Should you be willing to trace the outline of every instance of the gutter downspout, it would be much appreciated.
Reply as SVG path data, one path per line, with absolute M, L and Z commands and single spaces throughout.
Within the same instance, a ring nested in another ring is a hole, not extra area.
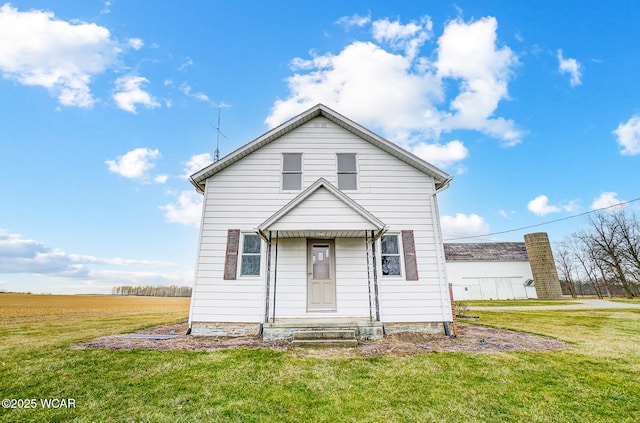
M 192 324 L 194 304 L 194 299 L 196 294 L 197 286 L 197 279 L 199 263 L 202 241 L 203 233 L 202 229 L 204 225 L 205 213 L 206 201 L 203 200 L 201 211 L 200 224 L 200 229 L 198 239 L 198 245 L 196 255 L 196 264 L 194 268 L 194 275 L 191 298 L 190 303 L 188 321 L 188 328 L 185 335 L 190 335 L 192 331 Z M 208 180 L 208 178 L 205 182 L 205 189 L 203 190 L 197 189 L 197 192 L 204 194 Z
M 438 272 L 441 301 L 441 305 L 444 329 L 446 336 L 451 336 L 447 318 L 447 308 L 453 314 L 451 306 L 452 301 L 451 294 L 448 288 L 448 278 L 446 266 L 446 261 L 444 254 L 443 240 L 439 216 L 439 212 L 437 198 L 437 193 L 447 188 L 452 178 L 449 178 L 432 196 L 433 201 L 432 216 L 435 227 L 436 242 L 437 246 L 436 251 L 436 255 L 438 263 Z M 454 325 L 454 332 L 458 332 L 454 324 L 455 320 L 455 316 L 452 315 L 451 320 L 452 325 Z M 450 301 L 445 301 L 447 299 Z

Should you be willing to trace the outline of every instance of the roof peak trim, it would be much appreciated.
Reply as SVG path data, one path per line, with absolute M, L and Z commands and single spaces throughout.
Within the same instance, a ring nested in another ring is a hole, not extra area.
M 323 104 L 319 103 L 313 107 L 290 119 L 230 153 L 218 161 L 211 164 L 190 176 L 190 180 L 199 192 L 204 192 L 205 180 L 210 177 L 255 151 L 315 118 L 321 116 L 326 118 L 343 128 L 376 146 L 386 152 L 435 179 L 437 192 L 446 189 L 452 179 L 450 175 L 399 146 L 374 133 L 366 128 L 329 108 Z

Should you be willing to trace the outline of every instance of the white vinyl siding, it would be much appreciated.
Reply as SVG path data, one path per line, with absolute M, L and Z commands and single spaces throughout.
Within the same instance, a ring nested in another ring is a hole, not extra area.
M 448 298 L 444 265 L 437 226 L 434 182 L 432 178 L 321 116 L 304 124 L 214 175 L 206 183 L 203 221 L 194 288 L 192 322 L 262 322 L 265 310 L 266 244 L 262 248 L 262 277 L 242 279 L 242 284 L 222 280 L 227 231 L 230 227 L 249 233 L 301 192 L 282 190 L 282 153 L 299 152 L 303 154 L 302 191 L 321 177 L 337 187 L 337 153 L 357 153 L 358 177 L 358 191 L 345 191 L 348 196 L 387 225 L 393 234 L 409 228 L 414 231 L 419 281 L 406 281 L 400 278 L 383 278 L 378 268 L 381 320 L 389 322 L 443 321 L 452 318 Z M 364 239 L 336 238 L 336 277 L 337 311 L 332 317 L 368 316 L 367 272 Z M 276 316 L 306 317 L 306 239 L 281 239 L 278 250 L 277 299 Z M 334 228 L 354 226 L 358 221 L 342 221 L 337 214 L 332 220 Z M 301 218 L 304 207 L 292 212 L 290 218 Z M 327 208 L 334 206 L 340 211 L 340 205 L 327 202 Z
M 287 231 L 311 229 L 327 231 L 336 230 L 342 230 L 346 231 L 373 229 L 373 224 L 359 214 L 335 196 L 324 187 L 320 187 L 300 204 L 291 210 L 271 226 L 271 230 Z

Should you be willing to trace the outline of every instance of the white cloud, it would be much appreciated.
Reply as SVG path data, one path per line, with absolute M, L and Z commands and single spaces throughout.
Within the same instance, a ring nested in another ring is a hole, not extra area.
M 576 200 L 572 200 L 567 203 L 562 205 L 562 209 L 567 212 L 572 213 L 578 212 L 580 210 L 580 206 Z
M 441 95 L 441 88 L 438 80 L 430 73 L 419 74 L 411 71 L 412 63 L 400 54 L 393 54 L 370 42 L 353 42 L 337 55 L 327 55 L 315 57 L 309 61 L 297 60 L 292 63 L 301 69 L 305 68 L 311 71 L 304 73 L 297 73 L 287 79 L 291 95 L 287 100 L 276 101 L 269 116 L 265 121 L 270 127 L 274 127 L 294 115 L 320 102 L 334 108 L 361 123 L 381 127 L 385 133 L 396 141 L 400 138 L 406 139 L 411 132 L 426 133 L 428 138 L 435 138 L 440 115 L 431 104 L 430 99 Z
M 105 161 L 110 171 L 127 178 L 138 178 L 142 179 L 147 177 L 147 172 L 155 166 L 154 161 L 160 157 L 160 153 L 158 149 L 153 150 L 146 148 L 137 148 L 121 156 L 118 156 L 116 160 L 107 160 Z
M 185 164 L 184 170 L 184 174 L 183 174 L 186 179 L 189 179 L 191 175 L 199 171 L 214 162 L 210 153 L 202 153 L 204 154 L 193 155 Z
M 0 273 L 21 273 L 47 275 L 59 277 L 88 279 L 92 278 L 97 266 L 119 267 L 122 273 L 132 272 L 124 267 L 147 267 L 152 270 L 161 267 L 174 267 L 174 263 L 150 260 L 136 260 L 120 258 L 101 258 L 88 255 L 70 254 L 58 249 L 51 248 L 38 241 L 24 238 L 20 235 L 10 233 L 5 230 L 0 229 Z
M 108 14 L 111 12 L 110 9 L 111 5 L 112 5 L 111 1 L 105 1 L 107 0 L 103 1 L 103 6 L 104 6 L 100 13 L 103 14 Z
M 490 228 L 489 226 L 482 217 L 476 214 L 464 215 L 466 214 L 458 213 L 454 216 L 442 216 L 441 221 L 443 237 L 445 240 L 454 238 L 478 236 L 484 235 L 488 233 Z
M 138 50 L 142 48 L 144 45 L 144 43 L 142 39 L 138 38 L 132 38 L 128 40 L 128 46 L 134 49 L 134 50 Z
M 443 35 L 438 39 L 438 58 L 436 64 L 439 76 L 460 80 L 459 93 L 449 106 L 454 113 L 447 114 L 443 122 L 443 128 L 450 129 L 460 128 L 473 129 L 503 140 L 504 145 L 511 146 L 520 142 L 522 134 L 511 120 L 492 117 L 500 101 L 508 98 L 507 84 L 513 69 L 518 63 L 517 56 L 507 47 L 497 48 L 497 20 L 492 17 L 487 17 L 471 23 L 466 23 L 460 20 L 453 21 L 446 25 Z
M 564 59 L 562 49 L 557 49 L 557 57 L 559 64 L 559 71 L 562 73 L 566 73 L 570 75 L 570 85 L 573 87 L 581 84 L 581 65 L 575 59 L 571 58 Z
M 545 195 L 541 195 L 529 201 L 527 206 L 528 210 L 535 214 L 540 216 L 544 216 L 551 213 L 555 213 L 563 211 L 571 213 L 572 212 L 576 212 L 579 208 L 579 206 L 575 200 L 560 204 L 556 205 L 549 205 L 549 198 Z
M 445 144 L 432 144 L 420 143 L 415 145 L 411 148 L 411 152 L 428 162 L 440 167 L 447 167 L 454 163 L 465 159 L 468 155 L 468 150 L 461 141 L 455 140 Z
M 136 105 L 140 104 L 148 108 L 155 108 L 160 107 L 160 103 L 148 93 L 141 89 L 142 84 L 150 82 L 146 78 L 134 75 L 129 75 L 118 78 L 115 82 L 117 92 L 113 94 L 113 98 L 120 109 L 136 114 L 137 112 Z
M 540 216 L 544 216 L 551 213 L 556 213 L 562 210 L 559 206 L 549 205 L 549 198 L 545 195 L 540 195 L 534 199 L 529 202 L 527 207 L 529 211 L 535 214 Z
M 45 87 L 63 106 L 91 107 L 95 102 L 89 87 L 92 77 L 117 64 L 120 49 L 117 42 L 112 38 L 108 29 L 92 23 L 72 23 L 56 19 L 53 13 L 39 10 L 20 11 L 7 3 L 0 7 L 0 70 L 5 78 L 13 79 L 24 85 Z
M 357 27 L 363 27 L 371 21 L 371 17 L 370 14 L 366 16 L 362 16 L 355 14 L 351 16 L 346 16 L 342 17 L 335 22 L 337 24 L 342 25 L 347 29 L 354 26 Z
M 193 66 L 193 62 L 190 58 L 186 58 L 188 59 L 178 68 L 178 70 L 183 71 L 187 69 L 188 67 Z
M 161 174 L 159 175 L 158 175 L 153 178 L 154 182 L 161 184 L 163 184 L 167 182 L 169 176 L 165 174 Z
M 635 155 L 640 154 L 640 115 L 634 115 L 626 123 L 620 123 L 618 127 L 613 132 L 617 137 L 617 143 L 622 147 L 621 154 L 624 155 Z
M 609 208 L 610 211 L 618 211 L 624 209 L 626 206 L 626 204 L 621 204 L 627 202 L 626 200 L 622 200 L 617 198 L 618 194 L 615 192 L 603 192 L 600 196 L 594 199 L 591 205 L 591 209 L 594 210 Z
M 426 140 L 438 141 L 441 133 L 459 129 L 476 130 L 501 140 L 505 146 L 516 145 L 524 135 L 513 121 L 494 115 L 500 101 L 508 98 L 507 85 L 513 69 L 518 63 L 516 55 L 507 47 L 497 47 L 497 22 L 493 17 L 467 23 L 457 20 L 447 24 L 435 51 L 420 53 L 432 30 L 431 20 L 427 16 L 419 22 L 404 24 L 384 19 L 372 22 L 372 37 L 375 42 L 354 41 L 337 54 L 311 55 L 310 59 L 296 58 L 291 61 L 292 75 L 286 81 L 290 92 L 288 98 L 276 101 L 265 123 L 271 128 L 317 103 L 323 103 L 367 126 L 379 129 L 385 137 L 409 149 Z M 458 95 L 447 105 L 445 87 Z
M 197 99 L 205 102 L 209 102 L 210 101 L 209 97 L 205 94 L 201 92 L 191 93 L 192 87 L 187 84 L 183 83 L 180 87 L 182 91 L 186 96 L 193 97 Z
M 424 16 L 419 23 L 414 22 L 404 25 L 397 21 L 392 22 L 385 18 L 374 22 L 372 26 L 372 34 L 374 39 L 379 42 L 385 42 L 395 49 L 404 51 L 406 56 L 411 60 L 415 57 L 426 40 L 430 38 L 432 27 L 432 21 L 428 16 Z
M 515 215 L 515 211 L 510 211 L 508 212 L 502 209 L 501 208 L 498 212 L 500 216 L 506 219 L 511 219 L 511 215 Z
M 165 211 L 165 218 L 167 222 L 179 223 L 188 226 L 199 227 L 201 222 L 203 196 L 195 191 L 182 191 L 179 196 L 176 203 L 172 203 L 159 207 Z

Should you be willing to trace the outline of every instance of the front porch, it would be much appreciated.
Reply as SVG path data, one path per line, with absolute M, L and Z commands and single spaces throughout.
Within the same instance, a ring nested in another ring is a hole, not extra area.
M 290 338 L 295 331 L 315 329 L 308 324 L 316 325 L 316 329 L 354 329 L 358 338 L 365 339 L 382 335 L 382 324 L 371 325 L 372 321 L 380 322 L 380 314 L 376 246 L 376 241 L 387 229 L 386 225 L 346 195 L 321 177 L 316 182 L 255 228 L 266 244 L 265 302 L 263 326 L 265 337 Z
M 311 319 L 280 319 L 274 323 L 264 323 L 262 329 L 263 335 L 263 339 L 269 341 L 275 340 L 290 339 L 294 338 L 294 333 L 306 331 L 327 331 L 350 330 L 354 331 L 355 337 L 359 340 L 377 340 L 383 338 L 384 331 L 382 322 L 365 319 L 333 318 L 315 318 Z

